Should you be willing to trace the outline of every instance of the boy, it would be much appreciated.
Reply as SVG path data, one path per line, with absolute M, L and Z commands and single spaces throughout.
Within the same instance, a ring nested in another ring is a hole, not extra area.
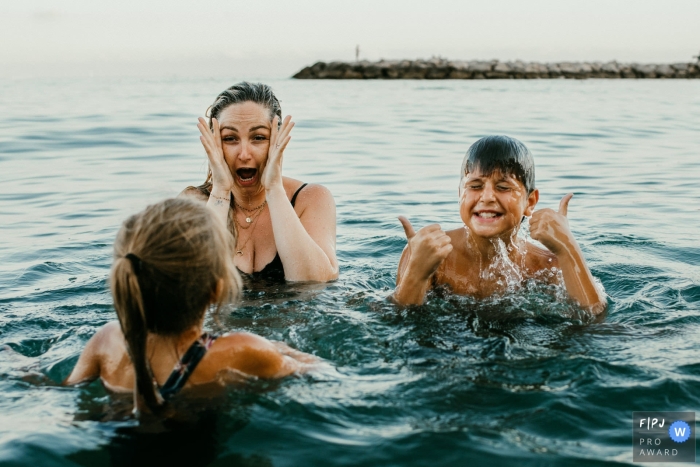
M 398 267 L 396 289 L 392 297 L 399 305 L 422 304 L 426 293 L 430 288 L 444 284 L 449 285 L 454 293 L 475 296 L 481 298 L 504 291 L 506 284 L 516 280 L 539 278 L 550 281 L 555 279 L 546 279 L 545 271 L 555 267 L 561 270 L 566 290 L 571 298 L 596 315 L 606 308 L 605 297 L 597 288 L 581 251 L 568 226 L 567 214 L 568 204 L 573 194 L 568 194 L 562 198 L 558 212 L 551 209 L 534 210 L 540 195 L 534 184 L 534 161 L 528 149 L 518 140 L 504 136 L 490 136 L 481 139 L 470 147 L 463 161 L 459 191 L 460 214 L 465 226 L 445 233 L 437 224 L 429 225 L 415 232 L 410 222 L 403 216 L 399 217 L 408 240 Z M 530 236 L 544 245 L 547 251 L 517 237 L 521 221 L 530 215 Z

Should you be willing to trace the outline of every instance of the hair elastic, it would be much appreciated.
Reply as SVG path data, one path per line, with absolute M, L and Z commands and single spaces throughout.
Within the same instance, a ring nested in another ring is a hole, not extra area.
M 136 255 L 132 253 L 129 253 L 125 255 L 125 259 L 129 259 L 136 274 L 139 274 L 142 270 L 142 268 L 143 264 L 141 259 Z

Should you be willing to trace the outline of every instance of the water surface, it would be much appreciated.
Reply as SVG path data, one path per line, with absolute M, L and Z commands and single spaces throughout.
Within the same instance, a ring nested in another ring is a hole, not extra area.
M 631 462 L 631 419 L 633 410 L 696 410 L 700 399 L 700 184 L 700 81 L 269 81 L 297 124 L 285 156 L 285 174 L 329 187 L 338 205 L 339 281 L 323 287 L 259 288 L 249 293 L 239 307 L 221 315 L 219 329 L 251 331 L 325 358 L 334 370 L 273 383 L 255 382 L 206 400 L 190 400 L 194 420 L 147 432 L 129 417 L 129 398 L 110 396 L 98 382 L 83 388 L 61 388 L 54 384 L 69 373 L 86 341 L 102 325 L 115 317 L 106 285 L 114 235 L 125 216 L 204 179 L 205 159 L 195 123 L 217 93 L 236 79 L 85 79 L 73 80 L 0 81 L 0 285 L 0 463 L 4 465 L 138 465 L 134 459 L 164 461 L 170 458 L 193 465 L 436 465 L 465 464 L 599 465 Z M 424 307 L 400 310 L 384 300 L 394 286 L 396 262 L 406 241 L 396 215 L 408 215 L 416 227 L 437 221 L 445 228 L 458 228 L 457 191 L 459 166 L 467 147 L 479 137 L 498 132 L 520 138 L 535 154 L 541 207 L 555 207 L 566 192 L 576 193 L 569 207 L 570 224 L 594 272 L 608 292 L 610 307 L 603 320 L 589 320 L 537 288 L 482 303 L 437 292 Z

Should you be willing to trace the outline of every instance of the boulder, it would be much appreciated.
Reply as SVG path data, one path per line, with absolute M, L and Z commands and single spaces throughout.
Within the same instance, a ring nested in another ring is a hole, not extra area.
M 486 78 L 491 79 L 505 79 L 512 78 L 510 66 L 506 63 L 498 62 L 493 66 L 492 71 L 485 73 Z
M 372 64 L 364 67 L 361 71 L 364 79 L 378 79 L 382 77 L 382 71 L 380 67 Z
M 546 65 L 549 76 L 549 77 L 553 78 L 557 78 L 562 76 L 562 72 L 558 64 L 556 63 L 548 63 Z
M 294 75 L 293 74 L 293 78 L 298 79 L 310 79 L 315 78 L 315 76 L 312 70 L 312 67 L 309 66 L 304 68 L 298 72 Z
M 421 61 L 414 61 L 410 63 L 409 67 L 405 69 L 402 75 L 402 79 L 425 79 L 427 72 L 427 66 Z
M 469 66 L 468 62 L 464 61 L 452 61 L 448 63 L 449 70 L 450 70 L 446 78 L 449 79 L 469 79 L 472 77 L 472 73 L 469 70 Z
M 631 65 L 632 72 L 633 71 L 637 77 L 644 78 L 655 78 L 656 76 L 655 70 L 656 65 L 642 64 L 635 63 Z
M 491 62 L 477 61 L 469 61 L 468 64 L 468 68 L 470 72 L 475 73 L 479 73 L 483 74 L 492 70 L 492 66 Z
M 433 64 L 433 63 L 428 64 L 425 79 L 444 79 L 448 77 L 451 71 L 451 67 L 446 63 Z
M 610 78 L 620 78 L 620 70 L 617 62 L 613 61 L 612 62 L 608 62 L 601 65 L 600 69 L 600 73 L 601 73 L 603 77 Z
M 672 67 L 668 65 L 657 65 L 654 71 L 657 76 L 658 77 L 664 79 L 673 78 L 675 74 L 675 73 Z

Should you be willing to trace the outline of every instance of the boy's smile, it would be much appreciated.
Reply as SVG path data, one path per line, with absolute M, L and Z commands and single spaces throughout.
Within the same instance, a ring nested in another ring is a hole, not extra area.
M 464 175 L 460 187 L 460 214 L 465 225 L 476 235 L 483 238 L 502 237 L 510 237 L 519 227 L 522 217 L 531 215 L 538 199 L 538 191 L 534 190 L 529 196 L 523 183 L 511 175 L 505 175 L 498 170 L 487 176 L 478 171 Z

